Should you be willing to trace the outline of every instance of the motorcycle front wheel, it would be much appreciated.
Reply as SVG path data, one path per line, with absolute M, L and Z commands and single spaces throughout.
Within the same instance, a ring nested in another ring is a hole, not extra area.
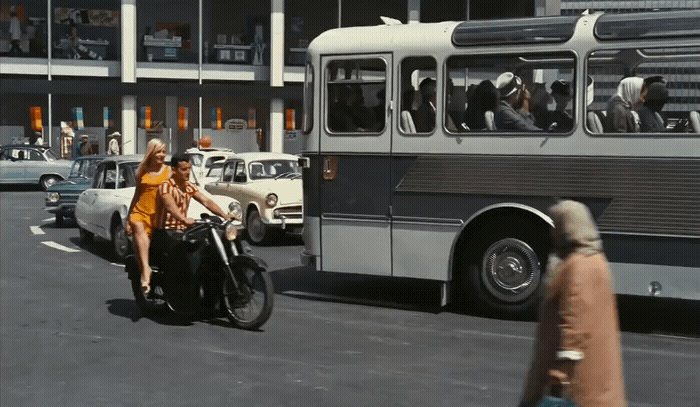
M 272 311 L 274 290 L 271 277 L 265 272 L 261 270 L 248 267 L 244 267 L 235 271 L 236 277 L 240 279 L 239 283 L 241 294 L 238 293 L 229 277 L 225 278 L 223 289 L 226 315 L 234 327 L 249 330 L 256 330 L 266 322 L 270 316 Z

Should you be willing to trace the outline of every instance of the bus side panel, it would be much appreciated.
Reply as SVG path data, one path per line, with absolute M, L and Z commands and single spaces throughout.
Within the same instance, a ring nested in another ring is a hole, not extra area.
M 324 271 L 384 275 L 391 275 L 391 243 L 389 210 L 390 182 L 389 178 L 390 160 L 389 156 L 341 155 L 322 156 L 322 171 L 328 167 L 327 159 L 336 165 L 330 172 L 333 176 L 327 176 L 320 181 L 321 240 L 322 267 Z

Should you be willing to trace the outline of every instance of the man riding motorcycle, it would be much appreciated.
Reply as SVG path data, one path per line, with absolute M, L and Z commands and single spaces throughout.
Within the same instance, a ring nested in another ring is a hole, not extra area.
M 172 177 L 160 185 L 158 189 L 155 227 L 152 234 L 151 251 L 152 257 L 156 263 L 160 263 L 164 268 L 176 274 L 172 276 L 170 289 L 180 291 L 187 288 L 188 284 L 183 284 L 193 277 L 191 268 L 185 267 L 190 259 L 186 257 L 186 250 L 174 250 L 175 245 L 181 243 L 179 239 L 187 228 L 195 225 L 195 219 L 186 217 L 191 197 L 195 199 L 214 214 L 226 219 L 232 219 L 234 215 L 225 213 L 217 204 L 199 191 L 196 185 L 190 182 L 191 163 L 187 157 L 181 154 L 175 154 L 169 163 L 173 168 Z M 186 295 L 182 298 L 192 298 Z

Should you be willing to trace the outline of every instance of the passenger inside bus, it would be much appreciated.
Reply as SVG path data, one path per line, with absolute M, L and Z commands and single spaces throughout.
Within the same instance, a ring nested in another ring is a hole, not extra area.
M 611 97 L 608 103 L 606 115 L 603 125 L 605 132 L 612 133 L 635 133 L 639 132 L 638 116 L 637 111 L 643 101 L 642 89 L 644 81 L 641 77 L 628 77 L 622 79 L 617 89 L 617 93 Z
M 498 91 L 491 80 L 483 80 L 476 86 L 468 99 L 464 122 L 468 128 L 474 131 L 485 130 L 496 130 L 493 126 L 493 114 L 499 102 L 499 95 Z M 490 120 L 487 121 L 487 113 L 490 112 Z
M 542 131 L 534 123 L 534 118 L 529 111 L 529 92 L 519 77 L 510 72 L 505 72 L 498 77 L 496 81 L 496 87 L 499 91 L 500 101 L 496 109 L 494 116 L 495 125 L 498 130 L 513 131 Z
M 330 106 L 329 111 L 329 127 L 331 131 L 340 132 L 354 131 L 355 127 L 353 123 L 353 119 L 350 105 L 351 91 L 350 87 L 346 85 L 337 85 L 339 86 L 329 87 L 330 89 L 334 90 L 333 101 Z
M 435 106 L 436 102 L 436 81 L 431 78 L 424 78 L 419 85 L 419 91 L 423 101 L 416 111 L 414 119 L 415 128 L 417 132 L 429 132 L 433 130 L 435 126 L 435 118 L 436 110 Z
M 562 80 L 557 80 L 550 85 L 551 93 L 547 93 L 543 83 L 539 91 L 533 91 L 531 110 L 535 119 L 535 125 L 540 128 L 545 129 L 551 129 L 558 132 L 569 132 L 573 127 L 573 119 L 568 107 L 572 99 L 572 91 L 569 82 Z M 551 100 L 556 104 L 554 110 L 550 111 L 547 106 Z
M 640 128 L 640 132 L 662 132 L 666 131 L 666 126 L 665 121 L 661 115 L 661 111 L 668 100 L 668 91 L 665 82 L 658 81 L 650 84 L 646 90 L 646 96 L 643 105 L 639 108 Z

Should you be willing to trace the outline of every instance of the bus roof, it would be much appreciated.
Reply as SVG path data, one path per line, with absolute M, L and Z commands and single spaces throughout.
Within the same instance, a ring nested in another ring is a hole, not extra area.
M 457 22 L 451 21 L 435 23 L 395 24 L 349 27 L 328 30 L 314 39 L 309 47 L 309 53 L 313 54 L 326 53 L 328 49 L 334 54 L 344 54 L 391 51 L 399 46 L 405 50 L 444 49 L 445 44 L 450 43 L 458 48 L 476 46 L 553 43 L 563 43 L 572 38 L 580 15 L 573 16 L 554 16 L 510 19 L 478 20 Z M 700 10 L 682 10 L 616 14 L 596 13 L 595 34 L 600 41 L 664 38 L 680 36 L 700 36 Z

